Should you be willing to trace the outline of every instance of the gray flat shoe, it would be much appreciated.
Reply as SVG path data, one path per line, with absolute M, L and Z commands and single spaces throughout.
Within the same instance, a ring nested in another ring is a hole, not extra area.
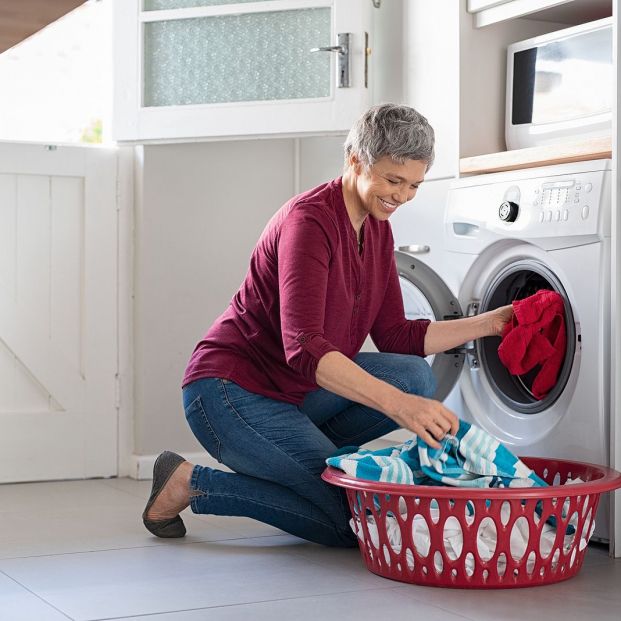
M 142 515 L 143 522 L 146 528 L 153 534 L 159 537 L 166 538 L 177 538 L 185 536 L 186 530 L 183 521 L 179 515 L 175 516 L 174 518 L 162 520 L 150 520 L 146 517 L 149 510 L 170 478 L 176 470 L 186 459 L 177 454 L 169 451 L 165 451 L 158 456 L 155 462 L 153 470 L 153 482 L 151 494 Z

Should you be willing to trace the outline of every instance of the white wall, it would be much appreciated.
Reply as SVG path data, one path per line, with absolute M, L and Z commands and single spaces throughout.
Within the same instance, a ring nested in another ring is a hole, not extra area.
M 180 387 L 184 369 L 194 347 L 218 315 L 225 309 L 245 275 L 253 246 L 271 215 L 296 192 L 296 185 L 303 190 L 335 177 L 341 173 L 343 136 L 326 138 L 253 140 L 221 143 L 202 143 L 143 147 L 142 194 L 136 205 L 135 294 L 134 307 L 135 381 L 134 388 L 135 430 L 134 451 L 135 455 L 151 455 L 168 448 L 182 452 L 199 451 L 200 447 L 187 427 L 182 408 Z

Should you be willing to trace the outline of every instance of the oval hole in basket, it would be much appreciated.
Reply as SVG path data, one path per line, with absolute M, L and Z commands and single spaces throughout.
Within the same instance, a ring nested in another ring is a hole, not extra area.
M 458 559 L 461 555 L 463 548 L 463 531 L 458 519 L 454 516 L 449 516 L 445 522 L 443 528 L 443 537 L 444 545 L 447 557 L 452 560 Z
M 588 541 L 588 534 L 591 521 L 592 517 L 592 509 L 590 509 L 585 519 L 580 537 L 580 547 L 581 549 L 587 545 Z
M 440 516 L 440 510 L 439 505 L 436 499 L 432 498 L 429 503 L 429 509 L 431 520 L 433 524 L 437 524 L 439 520 Z
M 415 561 L 414 559 L 414 555 L 411 549 L 407 548 L 406 551 L 406 563 L 409 570 L 412 571 L 414 568 Z
M 436 571 L 438 574 L 442 574 L 443 568 L 443 558 L 441 553 L 438 549 L 434 554 L 434 567 Z
M 497 561 L 497 570 L 498 574 L 500 577 L 504 576 L 506 569 L 507 562 L 505 553 L 503 552 L 499 554 Z
M 384 543 L 383 548 L 383 552 L 385 561 L 387 566 L 391 566 L 391 559 L 389 551 L 387 546 Z
M 532 550 L 529 554 L 527 558 L 526 565 L 526 571 L 530 576 L 533 572 L 535 567 L 536 559 L 536 554 L 534 550 Z
M 477 532 L 477 550 L 480 557 L 483 561 L 488 561 L 494 554 L 496 550 L 496 545 L 498 537 L 496 525 L 494 521 L 491 517 L 487 516 L 480 522 Z
M 517 561 L 523 558 L 527 548 L 529 539 L 529 524 L 527 518 L 524 516 L 519 516 L 513 525 L 510 536 L 512 544 L 511 547 L 511 555 L 513 559 Z
M 576 557 L 577 551 L 577 547 L 574 547 L 574 548 L 571 555 L 569 565 L 571 567 L 573 567 Z
M 502 502 L 500 514 L 502 526 L 506 526 L 510 518 L 511 514 L 511 504 L 506 500 Z
M 559 472 L 556 472 L 552 484 L 553 486 L 557 486 L 560 485 L 561 477 L 561 476 Z
M 539 545 L 539 553 L 542 559 L 546 559 L 550 554 L 553 548 L 556 535 L 555 530 L 551 530 L 545 524 L 541 530 Z
M 367 526 L 372 544 L 377 549 L 379 549 L 379 534 L 377 524 L 373 516 L 367 516 Z
M 398 510 L 400 514 L 401 517 L 405 520 L 407 517 L 407 505 L 406 501 L 404 497 L 400 496 L 398 499 Z
M 566 527 L 566 531 L 563 544 L 564 549 L 564 553 L 568 553 L 570 548 L 573 543 L 577 533 L 578 521 L 578 512 L 574 511 L 572 514 Z
M 428 557 L 430 546 L 430 534 L 429 527 L 425 518 L 420 514 L 416 514 L 412 522 L 412 538 L 416 552 L 423 557 Z
M 475 506 L 473 502 L 469 501 L 464 505 L 464 518 L 467 525 L 469 526 L 473 524 L 476 516 Z
M 474 572 L 475 568 L 475 558 L 472 552 L 468 552 L 465 557 L 465 571 L 468 576 L 472 576 Z
M 553 555 L 551 563 L 551 568 L 554 572 L 555 571 L 558 565 L 558 561 L 560 556 L 560 549 L 556 548 Z
M 386 515 L 385 525 L 386 531 L 386 540 L 389 542 L 390 546 L 395 554 L 399 554 L 401 551 L 403 538 L 402 534 L 401 525 L 392 511 L 388 511 Z
M 588 504 L 589 499 L 589 495 L 585 495 L 583 499 L 582 514 L 583 518 L 585 514 L 586 514 L 589 507 L 589 502 Z

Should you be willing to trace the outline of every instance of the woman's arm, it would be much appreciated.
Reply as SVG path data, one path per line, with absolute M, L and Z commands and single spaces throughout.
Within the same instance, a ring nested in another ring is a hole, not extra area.
M 459 425 L 458 418 L 438 401 L 403 392 L 389 384 L 372 376 L 340 352 L 333 351 L 324 355 L 319 361 L 316 374 L 316 383 L 323 388 L 349 399 L 380 411 L 403 427 L 415 433 L 431 446 L 439 447 L 437 440 L 441 440 L 447 432 L 456 433 Z
M 429 324 L 425 336 L 424 345 L 425 355 L 440 353 L 463 344 L 469 341 L 488 336 L 500 336 L 505 326 L 511 319 L 513 315 L 512 305 L 508 305 L 471 317 L 461 319 L 433 322 Z

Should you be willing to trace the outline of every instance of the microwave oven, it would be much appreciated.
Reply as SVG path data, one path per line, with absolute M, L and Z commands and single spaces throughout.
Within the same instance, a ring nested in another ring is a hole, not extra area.
M 506 145 L 509 150 L 552 144 L 569 140 L 610 135 L 612 126 L 613 84 L 612 39 L 612 17 L 599 20 L 511 44 L 508 48 L 505 129 Z

